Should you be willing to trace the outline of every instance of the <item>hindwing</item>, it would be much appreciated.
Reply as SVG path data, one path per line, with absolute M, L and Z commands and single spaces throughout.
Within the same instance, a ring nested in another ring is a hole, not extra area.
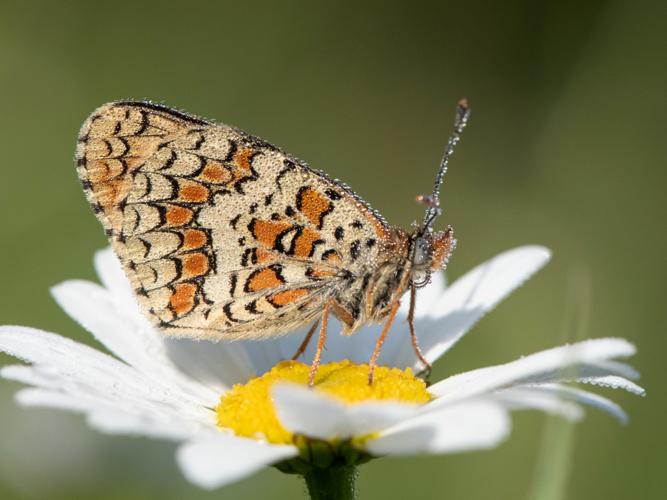
M 87 119 L 80 133 L 76 157 L 78 173 L 91 206 L 104 227 L 146 315 L 167 334 L 211 339 L 260 338 L 285 333 L 317 318 L 329 297 L 373 268 L 392 244 L 392 232 L 382 218 L 347 188 L 264 141 L 232 127 L 218 124 L 147 102 L 117 102 L 102 106 Z

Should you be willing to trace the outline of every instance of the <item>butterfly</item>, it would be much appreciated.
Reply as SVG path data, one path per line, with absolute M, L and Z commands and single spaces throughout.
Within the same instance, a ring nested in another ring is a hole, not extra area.
M 312 385 L 326 340 L 328 320 L 331 313 L 341 321 L 344 334 L 351 334 L 368 322 L 386 322 L 369 363 L 370 384 L 381 347 L 397 312 L 402 295 L 410 291 L 409 325 L 415 354 L 430 368 L 419 349 L 413 322 L 416 289 L 426 284 L 434 271 L 445 268 L 456 243 L 451 226 L 444 231 L 433 231 L 433 222 L 440 213 L 439 190 L 450 157 L 470 114 L 464 99 L 458 103 L 453 132 L 440 165 L 432 195 L 417 197 L 426 207 L 425 220 L 408 231 L 390 224 L 348 187 L 267 142 L 230 126 L 219 124 L 149 102 L 124 101 L 105 104 L 92 113 L 81 127 L 76 152 L 77 171 L 89 203 L 103 226 L 138 299 L 141 310 L 159 330 L 170 336 L 217 340 L 264 339 L 282 335 L 306 324 L 312 324 L 294 359 L 302 355 L 319 325 L 319 338 L 309 377 Z

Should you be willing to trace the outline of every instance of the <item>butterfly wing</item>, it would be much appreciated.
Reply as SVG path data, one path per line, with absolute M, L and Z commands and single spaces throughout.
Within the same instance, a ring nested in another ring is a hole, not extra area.
M 78 173 L 91 206 L 104 227 L 147 316 L 167 334 L 203 338 L 260 338 L 285 333 L 317 318 L 329 298 L 374 265 L 391 244 L 392 232 L 382 219 L 348 189 L 269 144 L 232 127 L 216 124 L 151 103 L 120 102 L 103 105 L 88 118 L 81 130 L 76 156 Z

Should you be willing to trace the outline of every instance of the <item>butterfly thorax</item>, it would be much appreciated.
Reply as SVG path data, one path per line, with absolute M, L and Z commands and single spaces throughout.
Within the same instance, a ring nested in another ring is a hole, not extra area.
M 428 282 L 432 272 L 444 268 L 455 246 L 452 229 L 442 232 L 424 231 L 417 229 L 410 235 L 400 228 L 394 227 L 391 231 L 391 237 L 380 257 L 371 263 L 360 276 L 351 277 L 347 286 L 337 294 L 334 312 L 344 325 L 344 333 L 351 334 L 367 322 L 381 322 L 389 313 L 393 304 L 403 296 L 410 286 L 422 286 Z
M 364 266 L 357 269 L 349 275 L 347 279 L 336 292 L 333 298 L 334 302 L 334 313 L 343 325 L 343 331 L 346 335 L 353 333 L 366 323 L 379 321 L 386 316 L 391 303 L 405 291 L 410 272 L 408 258 L 410 251 L 410 243 L 408 235 L 401 228 L 391 228 L 382 244 L 382 249 L 374 258 L 367 261 Z

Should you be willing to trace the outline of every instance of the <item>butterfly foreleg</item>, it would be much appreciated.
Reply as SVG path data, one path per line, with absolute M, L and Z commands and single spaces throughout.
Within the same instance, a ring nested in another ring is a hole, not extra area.
M 427 379 L 431 373 L 432 367 L 431 363 L 425 358 L 419 345 L 414 326 L 414 315 L 416 300 L 416 288 L 413 284 L 410 288 L 410 305 L 407 320 L 409 328 L 412 346 L 418 359 L 424 364 L 425 368 L 418 374 Z
M 314 384 L 314 379 L 320 364 L 322 352 L 326 342 L 329 312 L 333 306 L 333 301 L 330 300 L 325 306 L 322 317 L 322 320 L 320 328 L 318 341 L 315 355 L 312 363 L 308 381 L 308 386 L 312 388 Z
M 369 362 L 368 384 L 372 386 L 373 380 L 374 372 L 380 352 L 382 346 L 395 317 L 400 305 L 400 301 L 396 300 L 393 304 L 390 310 L 382 331 L 377 341 L 373 352 Z
M 291 359 L 295 361 L 305 352 L 319 323 L 319 319 L 311 326 L 302 342 L 296 352 Z

